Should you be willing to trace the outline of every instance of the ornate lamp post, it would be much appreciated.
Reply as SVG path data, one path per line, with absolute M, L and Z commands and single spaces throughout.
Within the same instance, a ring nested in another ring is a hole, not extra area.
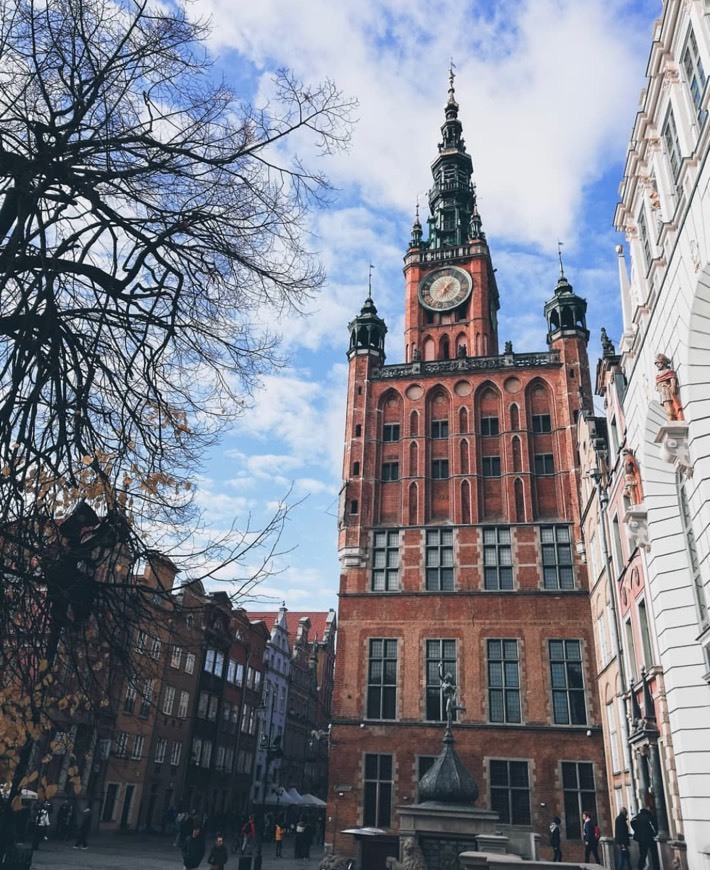
M 264 815 L 266 792 L 269 770 L 273 761 L 282 757 L 283 753 L 281 746 L 281 736 L 271 739 L 266 733 L 262 733 L 260 747 L 265 753 L 265 759 L 264 768 L 260 785 L 260 800 L 256 808 L 256 851 L 252 870 L 262 870 L 262 853 L 263 837 Z

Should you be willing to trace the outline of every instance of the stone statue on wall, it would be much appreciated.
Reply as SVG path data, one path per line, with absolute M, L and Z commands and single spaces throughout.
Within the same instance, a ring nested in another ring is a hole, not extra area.
M 390 857 L 387 858 L 385 863 L 388 870 L 427 870 L 426 862 L 422 851 L 415 837 L 406 837 L 402 839 L 402 860 L 400 863 L 396 858 Z
M 447 730 L 450 730 L 455 718 L 456 712 L 465 710 L 465 707 L 458 704 L 456 698 L 458 689 L 453 680 L 452 674 L 448 672 L 444 673 L 443 667 L 443 663 L 439 663 L 439 669 L 440 685 L 445 704 L 446 715 L 447 719 Z
M 419 362 L 421 359 L 421 353 L 418 347 L 413 348 L 412 358 L 412 362 Z
M 682 405 L 680 401 L 678 381 L 675 371 L 672 367 L 671 360 L 663 354 L 659 353 L 656 357 L 655 365 L 658 370 L 656 378 L 656 388 L 659 394 L 659 399 L 664 409 L 667 419 L 672 422 L 684 420 Z
M 622 452 L 623 458 L 624 480 L 623 493 L 633 505 L 641 503 L 643 499 L 639 466 L 631 449 L 625 448 Z

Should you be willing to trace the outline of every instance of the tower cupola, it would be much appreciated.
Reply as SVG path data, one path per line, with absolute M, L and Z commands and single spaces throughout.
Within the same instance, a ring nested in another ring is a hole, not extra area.
M 589 332 L 586 326 L 586 314 L 587 304 L 586 300 L 574 293 L 573 287 L 568 281 L 561 266 L 559 279 L 552 298 L 545 303 L 544 311 L 547 323 L 547 342 L 549 346 L 558 339 L 567 337 L 582 338 L 586 343 L 589 338 Z
M 428 248 L 438 248 L 465 243 L 471 236 L 471 231 L 476 230 L 476 238 L 482 238 L 480 227 L 480 217 L 476 210 L 476 199 L 472 181 L 473 167 L 471 157 L 466 151 L 461 122 L 458 117 L 459 106 L 455 98 L 453 69 L 450 69 L 448 98 L 445 108 L 445 121 L 441 128 L 442 139 L 438 146 L 438 154 L 432 164 L 433 185 L 428 195 L 431 215 L 428 219 L 429 229 Z M 472 223 L 474 213 L 477 221 Z
M 348 353 L 349 359 L 358 354 L 371 354 L 377 356 L 381 365 L 385 360 L 385 336 L 387 332 L 387 327 L 383 319 L 378 314 L 370 292 L 359 314 L 347 325 L 350 332 L 350 342 Z

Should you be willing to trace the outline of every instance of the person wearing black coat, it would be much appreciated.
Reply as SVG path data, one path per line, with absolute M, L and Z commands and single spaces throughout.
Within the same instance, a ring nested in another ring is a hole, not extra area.
M 222 870 L 227 862 L 228 858 L 228 852 L 226 847 L 224 844 L 222 836 L 218 835 L 216 839 L 215 843 L 210 852 L 207 860 L 211 870 Z
M 659 858 L 655 839 L 657 832 L 656 826 L 651 812 L 644 806 L 630 823 L 634 831 L 634 839 L 639 843 L 639 862 L 638 866 L 639 870 L 643 870 L 646 866 L 646 859 L 650 854 L 653 870 L 659 870 Z
M 190 837 L 185 839 L 182 847 L 182 851 L 184 870 L 193 870 L 199 866 L 205 854 L 205 846 L 204 837 L 200 828 L 195 826 Z
M 561 832 L 560 827 L 561 821 L 559 817 L 555 817 L 550 825 L 550 842 L 553 852 L 552 862 L 562 862 L 561 839 Z
M 628 813 L 626 807 L 622 807 L 615 821 L 615 829 L 614 836 L 616 848 L 616 857 L 615 870 L 631 870 L 630 851 L 630 837 L 627 819 Z

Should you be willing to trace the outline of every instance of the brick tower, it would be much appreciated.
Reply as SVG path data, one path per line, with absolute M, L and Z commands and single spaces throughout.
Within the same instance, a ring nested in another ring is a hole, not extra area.
M 499 293 L 472 181 L 473 164 L 464 144 L 452 73 L 441 139 L 433 165 L 427 240 L 417 215 L 404 261 L 405 362 L 385 366 L 385 326 L 369 293 L 360 314 L 350 323 L 348 396 L 339 525 L 341 567 L 338 643 L 326 838 L 341 854 L 359 853 L 361 868 L 384 868 L 384 854 L 397 854 L 398 806 L 416 804 L 418 782 L 440 752 L 445 712 L 439 677 L 440 665 L 455 678 L 463 706 L 454 728 L 457 752 L 479 786 L 478 806 L 496 810 L 514 851 L 531 856 L 535 832 L 546 842 L 550 819 L 561 817 L 563 853 L 571 859 L 581 854 L 581 810 L 589 809 L 609 832 L 590 610 L 578 517 L 578 462 L 573 441 L 577 412 L 591 403 L 584 300 L 577 296 L 562 271 L 546 310 L 549 351 L 517 354 L 508 343 L 499 354 L 497 324 Z M 377 836 L 352 839 L 343 828 L 381 828 Z

